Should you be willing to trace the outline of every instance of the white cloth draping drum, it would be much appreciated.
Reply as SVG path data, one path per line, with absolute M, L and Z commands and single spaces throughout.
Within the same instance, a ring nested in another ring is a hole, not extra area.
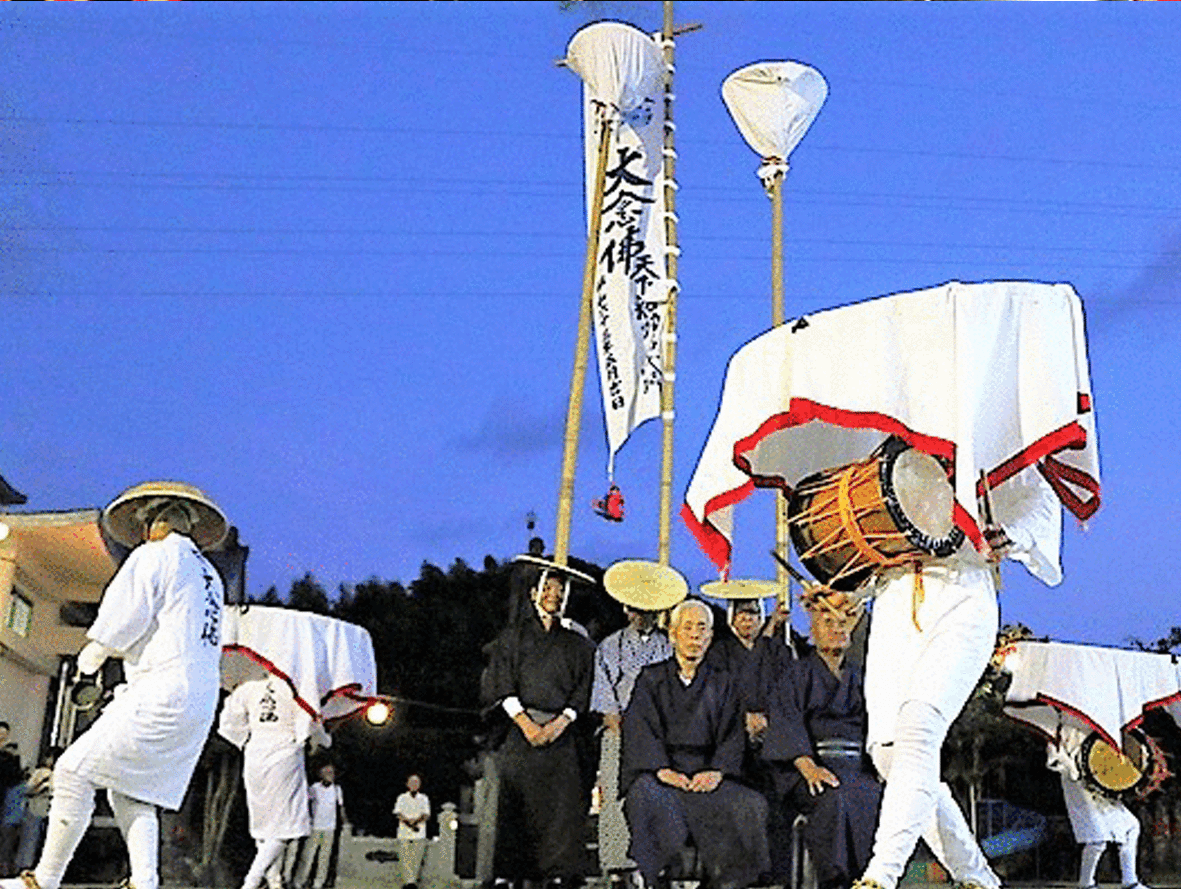
M 995 520 L 1017 533 L 1018 557 L 1036 577 L 1051 585 L 1060 582 L 1061 503 L 1083 520 L 1099 506 L 1099 467 L 1081 301 L 1069 285 L 1028 282 L 950 283 L 934 288 L 895 295 L 809 315 L 769 331 L 744 346 L 730 360 L 717 417 L 688 488 L 682 515 L 705 552 L 721 568 L 729 567 L 734 507 L 760 484 L 791 487 L 811 473 L 866 458 L 888 433 L 898 435 L 920 450 L 953 462 L 956 522 L 972 542 L 981 545 L 976 487 L 981 470 L 987 470 Z
M 226 609 L 222 661 L 222 686 L 231 690 L 246 681 L 273 675 L 285 681 L 293 692 L 296 709 L 294 733 L 300 744 L 308 738 L 313 720 L 328 720 L 346 715 L 362 706 L 376 692 L 376 666 L 371 637 L 365 629 L 345 621 L 311 613 L 279 608 L 251 605 Z
M 1075 726 L 1087 732 L 1097 730 L 1114 746 L 1119 746 L 1121 730 L 1138 726 L 1147 710 L 1163 708 L 1181 725 L 1181 669 L 1172 655 L 1069 643 L 1023 641 L 1013 643 L 1003 665 L 1014 677 L 1007 692 L 1005 710 L 1008 715 L 1029 725 L 1050 739 L 1055 738 L 1061 726 Z

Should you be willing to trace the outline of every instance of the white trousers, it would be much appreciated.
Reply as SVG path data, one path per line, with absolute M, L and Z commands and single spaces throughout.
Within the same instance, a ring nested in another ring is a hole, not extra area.
M 322 889 L 326 881 L 335 831 L 334 830 L 312 830 L 305 843 L 300 867 L 295 882 L 297 887 L 305 886 L 312 870 L 313 860 L 316 865 L 315 877 L 313 885 L 314 889 Z
M 54 791 L 50 807 L 45 843 L 34 874 L 41 889 L 57 889 L 93 814 L 97 786 L 86 777 L 59 766 L 54 773 Z M 130 881 L 134 889 L 159 889 L 158 865 L 159 827 L 156 807 L 108 789 L 108 797 L 128 850 L 130 866 Z
M 600 866 L 603 873 L 634 868 L 636 864 L 626 855 L 631 837 L 624 813 L 622 800 L 618 797 L 619 771 L 619 761 L 621 749 L 620 732 L 607 730 L 601 736 L 599 772 L 599 784 L 601 789 L 600 810 L 598 821 L 598 850 Z
M 424 838 L 403 838 L 398 841 L 399 847 L 399 856 L 403 885 L 410 884 L 418 884 L 421 875 L 422 865 L 428 841 Z
M 256 839 L 256 854 L 242 884 L 242 889 L 256 889 L 264 879 L 269 889 L 283 889 L 282 870 L 284 852 L 291 841 L 278 838 Z
M 867 740 L 875 765 L 886 782 L 871 858 L 863 876 L 889 889 L 895 888 L 921 836 L 955 880 L 994 889 L 1000 886 L 946 784 L 940 781 L 940 750 L 950 724 L 959 713 L 981 675 L 994 648 L 998 619 L 996 596 L 990 569 L 986 566 L 961 567 L 937 564 L 923 570 L 921 603 L 917 598 L 913 569 L 893 569 L 878 580 L 866 660 Z

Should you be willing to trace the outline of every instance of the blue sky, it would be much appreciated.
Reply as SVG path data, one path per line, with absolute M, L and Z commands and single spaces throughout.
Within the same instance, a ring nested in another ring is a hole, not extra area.
M 525 547 L 527 512 L 551 541 L 584 245 L 580 81 L 554 64 L 579 26 L 602 17 L 658 28 L 660 3 L 585 3 L 570 11 L 541 3 L 0 4 L 0 471 L 39 511 L 99 505 L 141 479 L 179 476 L 216 496 L 251 547 L 250 588 L 256 593 L 312 571 L 329 588 L 373 577 L 410 582 L 421 563 L 508 557 Z M 1072 282 L 1086 306 L 1105 503 L 1084 532 L 1067 517 L 1063 585 L 1052 590 L 1006 567 L 1003 615 L 1058 638 L 1118 644 L 1181 624 L 1174 591 L 1181 475 L 1176 466 L 1181 228 L 1180 12 L 1174 4 L 679 3 L 675 18 L 705 26 L 678 41 L 676 80 L 682 253 L 674 496 L 679 503 L 714 415 L 727 358 L 770 325 L 769 205 L 754 176 L 757 160 L 732 125 L 718 94 L 726 74 L 755 60 L 794 59 L 817 67 L 829 81 L 829 101 L 793 156 L 786 188 L 786 299 L 788 316 L 944 282 L 1010 278 Z M 659 428 L 645 426 L 619 454 L 616 476 L 627 498 L 627 521 L 609 526 L 588 508 L 605 488 L 605 445 L 592 370 L 580 454 L 571 551 L 598 562 L 655 555 Z M 736 574 L 770 577 L 771 501 L 761 493 L 739 508 Z M 696 585 L 716 575 L 677 518 L 671 559 Z

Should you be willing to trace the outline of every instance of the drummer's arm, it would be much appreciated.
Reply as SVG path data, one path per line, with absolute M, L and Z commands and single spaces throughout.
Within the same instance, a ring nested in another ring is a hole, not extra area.
M 1049 485 L 1033 485 L 1013 486 L 1005 485 L 992 492 L 998 513 L 1007 519 L 1000 528 L 1002 536 L 995 544 L 990 538 L 989 543 L 1000 552 L 1000 556 L 1022 562 L 1036 576 L 1048 582 L 1056 582 L 1061 579 L 1059 556 L 1061 541 L 1061 508 Z

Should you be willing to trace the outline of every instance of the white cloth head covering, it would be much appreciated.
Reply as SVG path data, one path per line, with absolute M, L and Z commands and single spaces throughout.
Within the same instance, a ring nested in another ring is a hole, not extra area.
M 776 175 L 787 172 L 787 158 L 806 133 L 819 112 L 827 96 L 828 86 L 822 75 L 814 68 L 792 61 L 760 62 L 743 67 L 728 76 L 722 86 L 722 97 L 738 129 L 751 147 L 765 162 L 758 172 L 765 184 Z

